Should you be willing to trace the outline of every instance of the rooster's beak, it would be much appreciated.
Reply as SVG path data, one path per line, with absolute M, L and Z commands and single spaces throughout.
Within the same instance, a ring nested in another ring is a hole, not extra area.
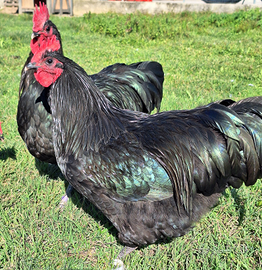
M 31 39 L 33 39 L 41 35 L 37 32 L 33 32 L 31 36 Z
M 27 66 L 26 64 L 25 71 L 27 71 L 29 69 L 36 69 L 39 67 L 35 65 L 37 64 L 35 62 L 31 63 L 31 61 Z

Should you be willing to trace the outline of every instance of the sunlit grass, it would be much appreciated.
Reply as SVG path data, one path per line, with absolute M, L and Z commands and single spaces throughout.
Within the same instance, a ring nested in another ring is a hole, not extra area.
M 191 108 L 224 98 L 238 99 L 262 94 L 261 25 L 261 14 L 255 10 L 227 15 L 186 13 L 154 16 L 134 15 L 130 18 L 126 15 L 107 14 L 86 16 L 85 18 L 50 17 L 61 31 L 65 55 L 82 65 L 89 74 L 97 72 L 107 65 L 118 62 L 130 63 L 146 60 L 155 60 L 162 64 L 165 72 L 164 95 L 161 110 Z M 32 24 L 32 15 L 13 16 L 0 14 L 0 118 L 6 141 L 0 143 L 0 268 L 7 269 L 111 269 L 111 263 L 123 246 L 117 242 L 116 231 L 108 220 L 95 208 L 76 194 L 63 212 L 59 212 L 57 207 L 65 189 L 63 178 L 56 167 L 36 161 L 28 152 L 17 131 L 16 114 L 21 69 L 28 55 Z M 256 185 L 249 187 L 242 187 L 238 190 L 230 189 L 220 199 L 219 205 L 198 223 L 193 230 L 184 237 L 168 242 L 150 246 L 136 251 L 126 258 L 125 265 L 130 269 L 262 269 L 262 223 L 262 202 L 261 198 L 262 186 L 259 180 Z M 136 31 L 123 31 L 131 27 L 127 21 L 139 26 Z M 95 27 L 100 20 L 100 28 Z M 171 31 L 167 36 L 166 31 Z

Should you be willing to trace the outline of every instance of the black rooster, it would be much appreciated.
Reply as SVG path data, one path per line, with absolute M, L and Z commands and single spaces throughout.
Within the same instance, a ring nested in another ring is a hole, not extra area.
M 46 5 L 40 3 L 40 9 L 36 8 L 33 18 L 33 34 L 30 46 L 31 51 L 22 71 L 19 91 L 20 95 L 17 114 L 18 131 L 25 142 L 30 153 L 41 161 L 56 164 L 55 156 L 52 137 L 52 118 L 50 108 L 48 103 L 49 93 L 49 89 L 42 86 L 35 80 L 33 71 L 26 68 L 26 66 L 31 60 L 34 54 L 39 48 L 42 42 L 50 39 L 55 36 L 61 45 L 56 49 L 59 53 L 63 53 L 60 34 L 55 25 L 49 19 L 49 15 Z M 151 113 L 156 107 L 159 112 L 162 98 L 162 90 L 164 78 L 164 74 L 161 64 L 147 61 L 149 62 L 141 62 L 128 65 L 117 63 L 107 67 L 98 73 L 91 76 L 97 86 L 115 106 L 126 109 L 141 111 L 147 113 Z
M 242 184 L 253 185 L 261 175 L 262 149 L 261 145 L 262 127 L 262 97 L 255 97 L 242 100 L 238 102 L 226 101 L 227 106 L 215 103 L 190 110 L 164 112 L 150 115 L 117 108 L 107 99 L 81 67 L 69 59 L 55 52 L 45 51 L 43 46 L 42 51 L 35 55 L 28 67 L 35 70 L 35 77 L 40 84 L 50 80 L 49 99 L 53 120 L 53 137 L 56 159 L 61 170 L 71 185 L 102 211 L 118 230 L 118 237 L 128 248 L 119 254 L 119 258 L 139 246 L 148 245 L 166 237 L 178 237 L 184 235 L 196 221 L 216 203 L 221 193 L 230 185 L 238 189 Z

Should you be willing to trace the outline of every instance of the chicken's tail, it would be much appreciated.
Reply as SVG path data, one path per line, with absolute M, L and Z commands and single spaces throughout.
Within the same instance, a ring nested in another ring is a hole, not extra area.
M 261 178 L 262 174 L 262 96 L 253 97 L 244 99 L 234 103 L 229 106 L 238 116 L 242 121 L 242 123 L 238 130 L 239 136 L 239 155 L 242 156 L 245 163 L 241 165 L 244 166 L 246 170 L 242 170 L 242 178 L 247 186 L 255 183 L 258 178 Z M 241 183 L 240 179 L 231 179 L 233 180 L 229 183 L 233 186 L 238 187 Z
M 183 205 L 187 212 L 191 214 L 193 208 L 192 201 L 194 190 L 205 195 L 210 195 L 222 192 L 226 187 L 231 186 L 238 189 L 244 182 L 247 186 L 255 184 L 258 179 L 262 177 L 262 97 L 254 97 L 235 102 L 230 100 L 215 102 L 201 108 L 190 113 L 197 116 L 196 121 L 201 123 L 206 129 L 195 130 L 193 141 L 197 150 L 195 156 L 194 167 L 190 158 L 186 159 L 187 155 L 183 155 L 183 161 L 186 165 L 182 172 L 192 171 L 191 165 L 194 169 L 193 178 L 184 177 L 186 179 L 190 179 L 186 182 L 181 182 L 180 179 L 184 179 L 182 174 L 177 182 L 175 177 L 175 185 L 179 187 L 178 191 L 175 195 L 176 200 L 179 204 Z
M 134 63 L 130 65 L 120 64 L 118 63 L 107 67 L 98 73 L 91 76 L 97 86 L 113 104 L 115 106 L 124 109 L 128 109 L 136 111 L 141 111 L 147 113 L 151 113 L 156 108 L 159 112 L 163 93 L 163 87 L 164 75 L 162 67 L 160 63 L 152 61 L 147 61 L 145 62 Z

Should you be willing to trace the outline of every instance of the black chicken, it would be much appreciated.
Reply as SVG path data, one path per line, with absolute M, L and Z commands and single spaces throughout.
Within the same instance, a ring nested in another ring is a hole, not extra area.
M 45 51 L 43 46 L 43 51 L 35 55 L 28 67 L 35 70 L 35 78 L 41 84 L 49 80 L 49 104 L 52 112 L 53 124 L 53 140 L 56 159 L 61 170 L 71 185 L 102 211 L 118 230 L 118 237 L 128 248 L 119 254 L 119 258 L 139 246 L 148 245 L 166 237 L 178 237 L 184 235 L 196 221 L 216 203 L 221 193 L 230 185 L 238 189 L 244 183 L 252 186 L 261 175 L 262 149 L 261 145 L 262 127 L 262 97 L 255 97 L 242 100 L 238 102 L 226 101 L 227 106 L 216 103 L 209 104 L 192 110 L 172 111 L 150 115 L 117 108 L 107 99 L 81 67 L 69 59 L 55 52 Z
M 48 9 L 45 5 L 40 3 L 40 9 L 36 8 L 33 18 L 33 34 L 30 46 L 31 51 L 22 71 L 19 91 L 20 95 L 17 114 L 18 131 L 25 142 L 30 153 L 41 161 L 56 164 L 52 138 L 52 120 L 50 108 L 48 103 L 49 93 L 49 89 L 42 86 L 35 80 L 32 70 L 28 70 L 26 66 L 31 60 L 34 53 L 38 50 L 41 43 L 55 36 L 60 44 L 56 49 L 59 53 L 63 53 L 60 34 L 55 25 L 49 19 Z M 159 112 L 162 98 L 162 90 L 164 78 L 164 72 L 160 63 L 147 61 L 149 62 L 141 62 L 128 65 L 117 63 L 105 68 L 98 73 L 90 76 L 98 87 L 114 105 L 123 109 L 127 109 L 141 111 L 147 113 L 151 113 L 156 107 Z

